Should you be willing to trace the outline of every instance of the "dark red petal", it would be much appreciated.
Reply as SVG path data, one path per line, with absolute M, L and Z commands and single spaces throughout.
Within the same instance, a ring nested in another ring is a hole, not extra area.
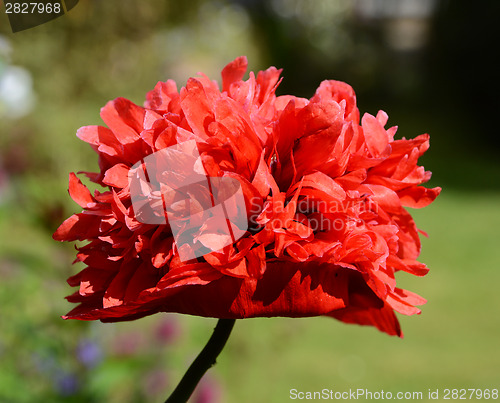
M 192 263 L 190 264 L 186 264 L 179 267 L 171 268 L 169 272 L 158 282 L 156 288 L 160 290 L 171 289 L 175 289 L 188 286 L 198 286 L 202 285 L 204 286 L 222 277 L 222 274 L 207 263 Z
M 134 272 L 132 276 L 129 280 L 125 290 L 124 299 L 125 302 L 132 301 L 132 302 L 136 300 L 142 292 L 149 289 L 153 289 L 161 278 L 160 271 L 156 268 L 148 261 L 144 261 Z
M 245 257 L 248 263 L 247 265 L 247 269 L 250 276 L 257 279 L 261 278 L 264 273 L 266 269 L 266 259 L 265 246 L 262 244 L 252 249 L 247 253 Z
M 87 296 L 99 293 L 104 293 L 110 282 L 115 275 L 114 271 L 98 269 L 88 267 L 81 272 L 79 276 L 79 294 L 83 296 Z
M 264 274 L 260 280 L 251 279 L 245 280 L 225 276 L 202 287 L 194 286 L 185 287 L 166 301 L 162 309 L 168 312 L 178 312 L 212 317 L 227 318 L 241 318 L 263 316 L 283 316 L 296 317 L 321 315 L 345 307 L 347 295 L 347 279 L 342 272 L 332 266 L 321 267 L 317 264 L 297 264 L 281 262 L 270 262 Z
M 349 307 L 345 309 L 341 309 L 333 312 L 329 315 L 345 323 L 373 326 L 379 330 L 388 334 L 398 336 L 402 338 L 403 336 L 399 322 L 392 308 L 387 304 L 380 308 L 375 308 L 371 307 L 363 308 Z
M 140 266 L 140 262 L 136 259 L 132 261 L 125 262 L 121 265 L 120 269 L 116 276 L 115 276 L 106 290 L 103 300 L 103 307 L 107 308 L 124 304 L 126 290 L 129 282 L 134 274 L 135 270 Z
M 392 308 L 377 297 L 375 293 L 369 288 L 360 274 L 350 270 L 349 275 L 349 303 L 346 308 L 330 312 L 329 315 L 346 323 L 354 323 L 362 325 L 369 325 L 374 326 L 378 329 L 391 335 L 397 335 L 402 337 L 400 326 Z
M 101 217 L 96 215 L 81 213 L 72 216 L 63 222 L 53 235 L 53 239 L 60 241 L 70 241 L 91 239 L 99 235 L 99 225 L 101 221 Z

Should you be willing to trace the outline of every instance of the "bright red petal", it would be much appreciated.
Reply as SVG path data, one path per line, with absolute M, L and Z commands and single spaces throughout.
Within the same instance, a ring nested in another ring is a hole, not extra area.
M 237 58 L 232 62 L 225 66 L 221 73 L 222 77 L 222 90 L 228 92 L 231 84 L 238 81 L 242 80 L 243 77 L 247 69 L 248 63 L 246 56 L 242 56 Z

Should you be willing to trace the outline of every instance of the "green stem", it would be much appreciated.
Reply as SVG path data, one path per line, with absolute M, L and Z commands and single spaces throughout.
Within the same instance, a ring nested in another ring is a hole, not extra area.
M 206 345 L 189 368 L 175 389 L 165 403 L 186 403 L 199 382 L 208 369 L 212 367 L 216 363 L 216 359 L 223 349 L 230 335 L 236 319 L 219 319 L 212 335 Z

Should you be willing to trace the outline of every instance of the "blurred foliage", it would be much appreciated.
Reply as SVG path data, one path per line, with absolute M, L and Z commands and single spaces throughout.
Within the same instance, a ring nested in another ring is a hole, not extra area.
M 310 97 L 322 79 L 342 79 L 355 87 L 361 112 L 387 111 L 400 136 L 411 137 L 429 131 L 432 147 L 422 161 L 434 174 L 431 184 L 446 189 L 435 205 L 417 214 L 417 224 L 429 232 L 422 259 L 433 269 L 426 279 L 403 279 L 404 285 L 430 299 L 422 317 L 402 319 L 407 338 L 401 342 L 371 330 L 345 325 L 326 319 L 259 319 L 239 322 L 216 371 L 212 371 L 193 401 L 213 402 L 288 401 L 289 388 L 307 389 L 363 387 L 396 390 L 423 390 L 434 387 L 493 387 L 500 360 L 495 345 L 499 333 L 497 283 L 498 247 L 500 163 L 498 156 L 500 143 L 494 118 L 499 108 L 498 60 L 493 50 L 499 37 L 497 18 L 500 2 L 490 0 L 473 7 L 463 1 L 436 1 L 433 13 L 426 19 L 423 45 L 405 50 L 394 46 L 399 19 L 368 16 L 366 1 L 336 0 L 246 0 L 192 1 L 83 0 L 67 15 L 33 29 L 12 34 L 5 14 L 0 12 L 0 77 L 11 66 L 29 73 L 36 106 L 28 116 L 0 115 L 0 402 L 122 402 L 162 401 L 210 334 L 214 320 L 158 315 L 133 323 L 112 324 L 65 322 L 58 317 L 71 309 L 62 298 L 71 292 L 63 280 L 80 269 L 69 265 L 74 256 L 73 246 L 54 243 L 50 236 L 64 218 L 78 210 L 66 194 L 68 171 L 96 171 L 98 162 L 92 150 L 73 135 L 80 126 L 101 123 L 98 111 L 109 100 L 122 95 L 141 105 L 145 95 L 158 81 L 173 77 L 180 86 L 199 70 L 216 79 L 225 63 L 242 54 L 248 55 L 251 69 L 258 70 L 274 65 L 285 70 L 279 92 Z

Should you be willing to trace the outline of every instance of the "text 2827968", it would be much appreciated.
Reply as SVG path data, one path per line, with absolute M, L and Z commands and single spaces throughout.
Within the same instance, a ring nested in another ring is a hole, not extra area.
M 9 14 L 58 14 L 62 12 L 61 3 L 57 2 L 51 3 L 33 2 L 19 3 L 6 2 L 6 13 Z

